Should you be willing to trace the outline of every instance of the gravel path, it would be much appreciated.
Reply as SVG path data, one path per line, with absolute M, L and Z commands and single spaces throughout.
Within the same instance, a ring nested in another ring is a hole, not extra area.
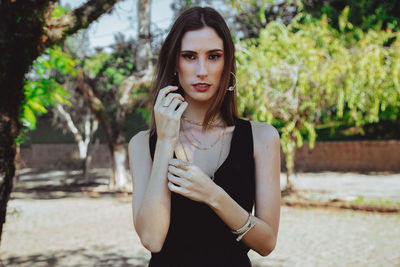
M 130 197 L 121 197 L 103 196 L 98 198 L 90 197 L 77 193 L 71 193 L 59 198 L 33 197 L 15 198 L 9 201 L 8 209 L 10 213 L 5 224 L 0 251 L 1 259 L 4 266 L 135 266 L 146 266 L 151 253 L 143 248 L 133 228 Z M 282 205 L 280 226 L 277 247 L 268 257 L 261 257 L 251 250 L 249 254 L 254 267 L 275 266 L 400 266 L 400 214 L 385 214 L 343 210 L 289 208 Z
M 299 173 L 293 176 L 292 181 L 296 189 L 299 190 L 304 198 L 324 200 L 335 199 L 339 199 L 347 201 L 354 200 L 360 197 L 367 199 L 383 199 L 396 202 L 400 202 L 400 174 L 384 174 L 380 173 L 374 174 L 345 173 L 329 172 L 321 172 L 319 173 Z M 286 186 L 286 178 L 285 174 L 281 174 L 281 187 Z
M 339 199 L 347 201 L 356 199 L 361 196 L 367 199 L 374 199 L 374 198 L 400 202 L 400 173 L 396 174 L 387 174 L 383 173 L 369 174 L 328 172 L 321 172 L 317 173 L 298 173 L 292 176 L 291 180 L 295 187 L 302 195 L 302 197 L 311 199 L 324 201 L 332 199 Z M 67 190 L 70 185 L 82 182 L 81 172 L 74 170 L 67 171 L 59 170 L 48 170 L 48 171 L 25 168 L 19 171 L 19 175 L 13 191 L 18 191 L 18 187 L 25 191 L 25 189 L 36 188 L 39 186 L 44 186 L 53 187 L 49 191 L 59 190 L 55 187 L 65 187 Z M 91 169 L 91 176 L 90 180 L 94 186 L 107 186 L 111 170 L 104 168 L 97 169 Z M 280 185 L 282 189 L 286 186 L 286 173 L 281 173 Z

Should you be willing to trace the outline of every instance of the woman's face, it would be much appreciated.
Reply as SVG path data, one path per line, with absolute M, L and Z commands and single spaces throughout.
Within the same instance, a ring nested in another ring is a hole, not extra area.
M 205 27 L 201 29 L 193 31 L 189 31 L 184 34 L 182 40 L 178 63 L 178 70 L 179 81 L 185 92 L 185 100 L 203 101 L 207 101 L 211 100 L 219 88 L 220 81 L 224 66 L 224 60 L 223 41 L 218 35 L 214 29 L 210 27 Z

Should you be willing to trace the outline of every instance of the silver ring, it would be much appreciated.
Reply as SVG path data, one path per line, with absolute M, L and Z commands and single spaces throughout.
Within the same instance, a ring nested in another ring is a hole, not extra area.
M 163 107 L 167 107 L 171 104 L 170 103 L 166 104 L 167 99 L 164 99 L 163 104 L 162 103 Z

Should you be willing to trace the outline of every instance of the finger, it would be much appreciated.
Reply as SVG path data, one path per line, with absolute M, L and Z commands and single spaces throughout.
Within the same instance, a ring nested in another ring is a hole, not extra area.
M 171 101 L 173 102 L 167 107 L 167 112 L 172 114 L 175 113 L 175 110 L 178 105 L 182 103 L 182 100 L 178 99 L 179 98 L 175 98 Z
M 174 99 L 176 99 L 176 98 L 181 100 L 182 102 L 186 100 L 179 94 L 175 93 L 169 93 L 164 99 L 163 101 L 163 105 L 169 106 Z
M 183 179 L 173 175 L 174 174 L 168 173 L 167 176 L 168 180 L 174 184 L 174 185 L 181 186 L 183 185 Z
M 177 90 L 179 88 L 176 86 L 168 86 L 164 88 L 159 91 L 155 105 L 158 106 L 161 104 L 162 104 L 162 99 L 164 99 L 164 98 L 167 94 L 173 90 Z
M 184 177 L 185 171 L 174 166 L 170 165 L 168 167 L 168 172 L 169 172 L 175 175 L 175 176 Z
M 189 193 L 190 192 L 186 189 L 182 187 L 177 186 L 170 182 L 168 182 L 168 188 L 172 191 L 176 193 L 178 193 L 182 195 L 185 195 Z
M 186 171 L 190 165 L 190 162 L 185 161 L 178 159 L 173 158 L 169 160 L 169 164 L 170 164 L 176 167 L 185 169 Z
M 165 98 L 170 98 L 177 97 L 181 99 L 183 101 L 185 100 L 182 95 L 178 93 L 173 93 L 171 92 L 167 94 Z
M 187 107 L 188 105 L 188 101 L 187 103 L 186 101 L 182 103 L 176 111 L 175 115 L 176 114 L 179 118 L 181 118 L 183 113 Z

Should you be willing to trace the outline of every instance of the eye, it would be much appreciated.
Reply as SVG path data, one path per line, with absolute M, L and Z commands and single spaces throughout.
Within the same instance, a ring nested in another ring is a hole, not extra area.
M 219 54 L 213 54 L 208 57 L 212 60 L 216 60 L 222 56 Z
M 192 54 L 184 54 L 183 57 L 190 60 L 194 60 L 195 58 L 196 57 Z

